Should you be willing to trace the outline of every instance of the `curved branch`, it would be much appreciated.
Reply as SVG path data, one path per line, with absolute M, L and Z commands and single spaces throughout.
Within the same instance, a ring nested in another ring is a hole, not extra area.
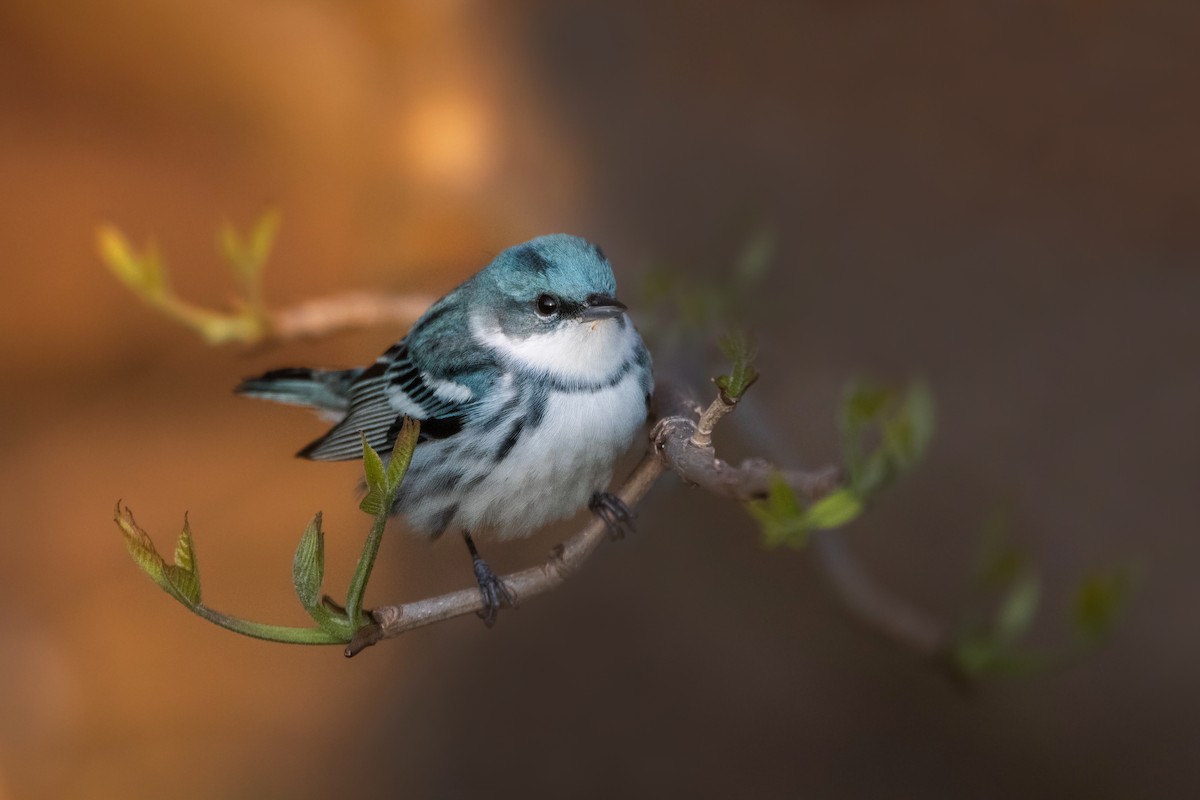
M 700 423 L 682 416 L 668 416 L 659 421 L 651 432 L 652 447 L 616 493 L 627 506 L 634 507 L 665 472 L 674 471 L 684 480 L 720 495 L 739 500 L 752 499 L 765 492 L 769 477 L 779 471 L 764 461 L 745 462 L 739 467 L 732 467 L 716 457 L 712 445 L 698 445 L 693 438 Z M 348 657 L 381 640 L 397 636 L 409 630 L 441 621 L 482 611 L 483 605 L 480 592 L 473 587 L 409 603 L 383 606 L 369 612 L 373 623 L 360 630 L 345 650 Z M 507 587 L 520 598 L 536 596 L 560 584 L 583 563 L 609 534 L 605 522 L 594 517 L 586 526 L 556 548 L 544 563 L 501 577 Z M 795 489 L 813 500 L 836 486 L 840 470 L 830 467 L 812 473 L 792 470 L 781 473 Z M 699 417 L 714 422 L 735 406 L 722 396 L 716 399 L 712 405 L 724 404 L 727 410 L 717 414 L 712 406 Z M 678 396 L 671 396 L 674 411 L 683 400 Z
M 346 655 L 351 656 L 382 639 L 395 637 L 409 630 L 452 618 L 478 612 L 484 608 L 478 588 L 469 588 L 410 603 L 382 606 L 369 612 L 375 625 L 368 626 L 346 647 Z M 596 516 L 587 525 L 553 550 L 549 558 L 542 564 L 503 576 L 502 581 L 520 598 L 528 598 L 542 593 L 560 584 L 583 563 L 609 534 L 605 523 Z M 642 499 L 667 468 L 664 463 L 654 451 L 647 453 L 616 493 L 631 508 Z

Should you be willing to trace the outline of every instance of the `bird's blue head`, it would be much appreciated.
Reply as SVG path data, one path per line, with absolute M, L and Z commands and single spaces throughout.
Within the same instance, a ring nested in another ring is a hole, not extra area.
M 503 251 L 476 278 L 476 303 L 488 305 L 499 328 L 509 337 L 524 338 L 586 323 L 614 320 L 623 328 L 625 306 L 615 298 L 616 284 L 610 264 L 599 247 L 581 238 L 565 234 L 553 234 L 540 237 Z

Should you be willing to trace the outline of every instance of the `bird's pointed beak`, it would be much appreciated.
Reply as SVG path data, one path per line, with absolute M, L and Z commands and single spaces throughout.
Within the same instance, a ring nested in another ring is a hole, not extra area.
M 608 295 L 595 294 L 588 297 L 586 305 L 581 315 L 581 321 L 591 322 L 618 317 L 626 311 L 627 307 L 617 299 Z

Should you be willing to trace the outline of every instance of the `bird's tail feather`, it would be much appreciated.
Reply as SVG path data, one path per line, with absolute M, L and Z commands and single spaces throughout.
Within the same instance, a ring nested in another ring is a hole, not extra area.
M 285 368 L 270 371 L 258 377 L 245 379 L 233 390 L 238 394 L 265 399 L 280 403 L 312 408 L 338 415 L 344 415 L 349 406 L 350 387 L 362 372 L 362 368 L 343 370 L 317 370 L 305 368 Z

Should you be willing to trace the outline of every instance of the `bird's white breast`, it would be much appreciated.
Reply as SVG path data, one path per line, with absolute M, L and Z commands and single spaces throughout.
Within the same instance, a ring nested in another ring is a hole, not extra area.
M 645 400 L 641 379 L 634 369 L 615 385 L 594 391 L 551 392 L 540 426 L 523 435 L 506 458 L 495 465 L 485 479 L 462 499 L 457 521 L 468 529 L 489 529 L 498 539 L 517 538 L 585 506 L 594 492 L 607 488 L 615 461 L 627 450 L 645 418 Z

